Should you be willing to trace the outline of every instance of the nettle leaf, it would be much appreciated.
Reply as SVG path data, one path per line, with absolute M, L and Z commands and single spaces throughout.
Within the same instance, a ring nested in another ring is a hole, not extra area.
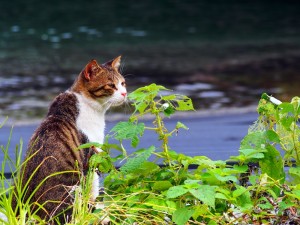
M 261 149 L 262 147 L 266 142 L 266 135 L 264 131 L 255 131 L 246 135 L 241 142 L 240 149 Z
M 191 99 L 185 96 L 180 96 L 183 98 L 181 99 L 176 100 L 176 101 L 178 105 L 176 108 L 175 106 L 176 110 L 181 111 L 187 111 L 194 110 L 193 104 Z
M 280 113 L 295 114 L 295 109 L 293 105 L 293 104 L 285 102 L 281 104 L 280 105 Z
M 162 90 L 170 90 L 163 86 L 154 84 L 150 84 L 150 85 L 143 87 L 137 89 L 128 95 L 128 98 L 133 101 L 138 101 L 150 100 L 154 99 L 155 96 L 157 96 L 158 92 Z
M 163 110 L 165 116 L 169 117 L 173 114 L 174 114 L 176 110 L 175 109 L 174 107 L 170 105 L 170 106 L 165 109 L 164 108 L 164 112 Z
M 149 105 L 149 102 L 143 101 L 144 102 L 134 103 L 136 110 L 140 111 L 138 112 L 140 113 L 144 113 L 144 112 Z
M 300 167 L 291 167 L 288 172 L 290 177 L 291 177 L 290 179 L 292 180 L 294 184 L 299 184 L 300 182 Z
M 215 208 L 215 191 L 216 187 L 215 186 L 205 185 L 201 185 L 199 188 L 195 189 L 193 189 L 189 190 L 190 193 L 205 204 L 213 208 Z
M 280 153 L 274 146 L 270 145 L 269 145 L 266 147 L 267 151 L 268 152 L 264 153 L 264 158 L 259 161 L 259 165 L 262 171 L 262 173 L 266 173 L 269 176 L 276 180 L 280 180 L 280 182 L 283 182 L 285 177 L 284 166 L 281 154 Z
M 189 190 L 184 187 L 185 186 L 180 185 L 178 186 L 174 186 L 170 188 L 169 189 L 166 194 L 166 197 L 169 198 L 176 198 L 185 194 L 189 191 Z
M 281 125 L 287 130 L 289 131 L 293 130 L 291 128 L 292 123 L 293 125 L 294 119 L 295 118 L 291 117 L 287 116 L 289 117 L 285 117 L 280 120 Z
M 137 89 L 128 95 L 128 99 L 132 101 L 134 106 L 135 106 L 136 111 L 139 111 L 139 113 L 144 113 L 147 108 L 149 105 L 151 103 L 161 90 L 170 90 L 163 86 L 154 84 L 153 84 L 143 87 Z
M 232 170 L 234 171 L 232 172 L 239 173 L 245 173 L 248 169 L 248 165 L 238 165 L 236 164 L 234 165 Z
M 216 193 L 215 198 L 227 200 L 229 199 L 229 197 L 222 193 Z
M 237 178 L 236 177 L 232 175 L 222 176 L 218 174 L 215 174 L 216 179 L 217 179 L 222 182 L 233 181 L 233 182 L 237 182 Z
M 185 208 L 180 208 L 175 211 L 172 216 L 172 221 L 177 225 L 185 225 L 187 222 L 191 217 L 194 213 L 195 210 L 193 209 L 189 209 L 191 208 L 183 207 Z
M 158 191 L 164 191 L 168 189 L 173 186 L 170 181 L 156 181 L 153 186 L 152 189 Z
M 180 129 L 181 128 L 187 130 L 189 129 L 187 126 L 180 122 L 177 122 L 176 127 L 176 129 Z
M 119 122 L 118 124 L 113 127 L 111 131 L 114 132 L 114 135 L 117 140 L 131 139 L 131 143 L 132 147 L 137 147 L 137 146 L 139 142 L 139 137 L 137 136 L 142 136 L 144 132 L 145 127 L 144 123 L 123 122 Z
M 233 191 L 233 198 L 234 196 L 236 200 L 236 204 L 240 207 L 242 211 L 246 211 L 252 208 L 253 206 L 252 200 L 251 199 L 251 195 L 248 189 L 244 188 L 246 187 L 236 185 L 236 189 L 237 190 Z
M 92 168 L 96 168 L 102 173 L 108 173 L 113 167 L 112 161 L 110 156 L 105 152 L 100 152 L 96 154 L 93 154 L 89 160 L 89 166 Z
M 168 102 L 176 99 L 177 97 L 178 96 L 174 94 L 172 95 L 162 96 L 161 99 L 165 101 L 169 101 Z
M 245 187 L 241 186 L 238 186 L 237 184 L 236 188 L 237 189 L 233 191 L 232 194 L 233 197 L 236 198 L 240 196 L 248 191 Z
M 275 131 L 271 130 L 267 130 L 266 133 L 266 135 L 269 140 L 269 141 L 277 143 L 280 143 L 280 138 L 279 136 Z
M 152 146 L 147 149 L 143 149 L 143 151 L 142 151 L 134 157 L 133 158 L 129 158 L 127 162 L 120 168 L 120 171 L 124 173 L 131 173 L 137 170 L 139 170 L 148 159 L 151 155 L 154 150 L 155 152 L 155 148 L 156 147 Z
M 264 156 L 263 152 L 266 152 L 266 150 L 262 150 L 250 149 L 240 149 L 239 152 L 244 155 L 247 159 L 260 159 L 264 158 Z

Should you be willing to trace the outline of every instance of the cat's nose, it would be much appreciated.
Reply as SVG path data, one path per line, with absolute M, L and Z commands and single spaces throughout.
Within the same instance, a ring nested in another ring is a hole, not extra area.
M 128 92 L 124 92 L 120 94 L 124 97 L 126 97 L 127 93 Z

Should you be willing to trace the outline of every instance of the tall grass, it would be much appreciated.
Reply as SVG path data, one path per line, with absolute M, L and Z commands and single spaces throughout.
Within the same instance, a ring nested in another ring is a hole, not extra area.
M 58 172 L 49 176 L 45 177 L 41 183 L 37 184 L 35 190 L 31 193 L 27 193 L 27 187 L 30 182 L 35 182 L 32 180 L 34 174 L 46 159 L 38 166 L 28 180 L 24 182 L 24 186 L 22 183 L 23 171 L 21 168 L 26 166 L 26 164 L 30 158 L 22 162 L 23 143 L 21 139 L 20 142 L 15 148 L 15 159 L 9 155 L 11 139 L 13 132 L 13 127 L 10 132 L 9 137 L 6 143 L 0 146 L 3 155 L 3 159 L 1 163 L 0 179 L 0 224 L 9 225 L 47 224 L 51 223 L 60 224 L 58 220 L 58 216 L 54 216 L 50 218 L 50 221 L 46 221 L 40 218 L 37 214 L 38 210 L 44 210 L 43 206 L 45 203 L 32 210 L 32 205 L 37 204 L 30 201 L 33 196 L 43 183 L 47 181 L 50 177 L 58 175 L 65 172 Z M 90 171 L 87 176 L 81 176 L 81 181 L 79 187 L 74 187 L 70 193 L 74 199 L 72 218 L 69 218 L 69 224 L 99 224 L 99 222 L 105 219 L 103 210 L 99 209 L 93 213 L 96 203 L 90 201 L 90 189 L 91 191 L 93 176 L 92 178 L 93 171 Z M 0 126 L 0 130 L 5 123 L 5 120 Z M 22 197 L 26 195 L 29 196 L 26 200 Z M 15 201 L 15 207 L 13 207 L 13 201 Z M 6 176 L 10 173 L 11 177 Z

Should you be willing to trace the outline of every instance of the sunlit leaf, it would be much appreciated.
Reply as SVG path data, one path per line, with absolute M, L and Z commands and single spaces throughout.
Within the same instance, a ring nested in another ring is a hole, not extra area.
M 190 129 L 187 127 L 187 126 L 180 122 L 177 122 L 176 127 L 176 129 L 178 129 L 182 128 L 186 130 Z
M 124 173 L 130 173 L 135 171 L 139 169 L 142 167 L 144 162 L 151 156 L 152 152 L 156 151 L 154 146 L 152 146 L 147 149 L 143 149 L 143 151 L 138 154 L 134 157 L 133 158 L 129 158 L 125 164 L 120 168 L 120 171 Z
M 190 193 L 205 204 L 213 208 L 215 208 L 215 189 L 216 187 L 208 185 L 201 185 L 199 188 L 195 189 L 193 189 L 189 190 Z
M 145 126 L 144 123 L 123 122 L 122 122 L 119 122 L 118 124 L 113 127 L 111 131 L 114 132 L 114 137 L 118 140 L 122 140 L 127 139 L 131 140 L 131 145 L 136 148 L 139 142 L 139 136 L 141 136 L 143 135 Z
M 190 209 L 186 207 L 182 208 L 177 209 L 173 214 L 172 219 L 172 221 L 177 225 L 185 225 L 189 219 L 190 219 L 194 212 L 194 209 Z
M 166 196 L 168 198 L 176 198 L 187 193 L 189 190 L 187 189 L 183 186 L 174 186 L 172 187 L 167 191 Z

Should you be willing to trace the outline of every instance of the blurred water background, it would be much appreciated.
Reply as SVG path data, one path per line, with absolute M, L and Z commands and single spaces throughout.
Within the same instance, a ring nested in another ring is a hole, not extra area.
M 119 55 L 123 56 L 122 72 L 126 77 L 129 91 L 154 82 L 165 86 L 177 93 L 188 95 L 192 98 L 197 109 L 220 110 L 233 107 L 241 108 L 256 105 L 262 92 L 267 92 L 282 100 L 288 100 L 295 95 L 299 95 L 300 67 L 300 1 L 221 1 L 181 0 L 146 0 L 142 1 L 124 0 L 111 0 L 107 1 L 95 0 L 54 0 L 48 1 L 26 0 L 12 0 L 0 2 L 0 117 L 7 116 L 23 121 L 44 116 L 48 106 L 53 97 L 68 88 L 87 62 L 94 59 L 102 63 Z

